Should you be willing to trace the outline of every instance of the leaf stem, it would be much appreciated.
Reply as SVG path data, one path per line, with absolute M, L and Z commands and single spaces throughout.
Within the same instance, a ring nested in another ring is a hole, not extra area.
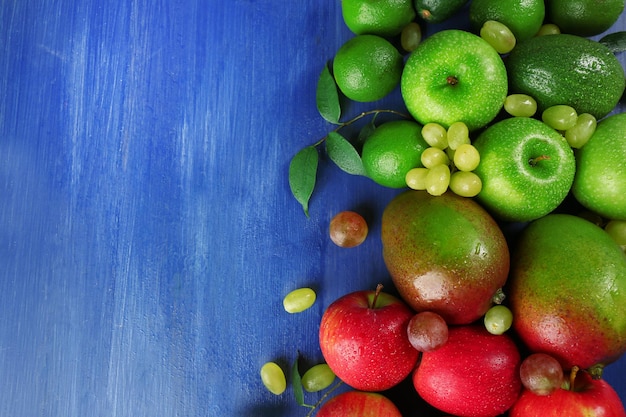
M 325 400 L 329 395 L 343 384 L 343 381 L 339 380 L 337 383 L 327 390 L 324 394 L 312 407 L 306 415 L 305 417 L 311 417 L 316 408 L 318 408 Z

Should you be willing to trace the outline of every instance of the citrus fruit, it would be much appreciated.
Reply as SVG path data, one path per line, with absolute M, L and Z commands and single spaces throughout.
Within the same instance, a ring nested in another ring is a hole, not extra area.
M 342 0 L 341 2 L 343 19 L 350 30 L 357 35 L 366 34 L 373 34 L 383 36 L 394 36 L 400 33 L 403 28 L 415 18 L 416 14 L 411 0 Z
M 546 4 L 548 20 L 557 25 L 560 29 L 562 33 L 568 33 L 586 37 L 600 34 L 610 28 L 618 19 L 624 9 L 624 0 L 547 0 Z
M 376 35 L 357 35 L 349 40 L 340 47 L 333 61 L 333 70 L 336 83 L 343 94 L 350 99 L 359 102 L 369 102 L 378 100 L 386 96 L 399 84 L 402 72 L 403 64 L 402 55 L 388 40 Z
M 613 110 L 623 94 L 625 85 L 624 70 L 615 55 L 601 43 L 571 34 L 557 34 L 535 37 L 518 43 L 508 56 L 506 62 L 510 86 L 510 93 L 521 93 L 529 95 L 537 101 L 538 111 L 543 112 L 546 108 L 556 105 L 568 105 L 574 108 L 578 114 L 589 113 L 599 120 Z
M 421 133 L 421 125 L 410 120 L 399 120 L 384 123 L 377 127 L 371 135 L 365 140 L 362 151 L 362 160 L 365 171 L 372 180 L 381 185 L 392 188 L 399 188 L 406 187 L 406 173 L 413 168 L 422 166 L 421 154 L 429 146 L 424 140 Z
M 507 293 L 514 316 L 513 326 L 520 338 L 532 352 L 542 352 L 555 356 L 567 371 L 575 366 L 585 369 L 598 365 L 605 365 L 615 360 L 626 351 L 626 257 L 619 247 L 605 231 L 598 226 L 582 218 L 567 214 L 549 214 L 529 224 L 521 233 L 513 253 Z
M 539 30 L 543 23 L 545 15 L 545 6 L 543 0 L 473 0 L 470 5 L 469 11 L 470 23 L 473 30 L 477 33 L 486 21 L 493 20 L 501 23 L 508 27 L 515 36 L 516 40 L 519 41 L 533 37 Z
M 468 2 L 468 0 L 415 0 L 414 4 L 418 15 L 425 21 L 431 23 L 439 23 L 448 19 L 461 10 Z
M 420 124 L 438 123 L 447 128 L 455 122 L 464 122 L 470 131 L 483 127 L 494 119 L 502 107 L 506 97 L 508 88 L 506 69 L 500 56 L 491 45 L 477 35 L 462 30 L 448 29 L 436 33 L 425 40 L 412 52 L 403 69 L 401 83 L 401 93 L 408 110 Z

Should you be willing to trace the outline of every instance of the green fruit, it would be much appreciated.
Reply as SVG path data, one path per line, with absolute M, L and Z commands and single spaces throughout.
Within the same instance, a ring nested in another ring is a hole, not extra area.
M 381 185 L 392 188 L 401 188 L 406 187 L 405 175 L 413 168 L 422 166 L 421 155 L 428 145 L 422 137 L 420 125 L 412 121 L 401 120 L 387 122 L 376 128 L 365 141 L 362 151 L 362 160 L 363 166 L 369 178 Z
M 614 54 L 605 46 L 595 41 L 569 34 L 557 34 L 559 35 L 540 36 L 519 43 L 508 56 L 506 62 L 510 86 L 510 93 L 521 93 L 529 95 L 537 101 L 539 112 L 555 105 L 568 105 L 574 108 L 578 114 L 589 113 L 598 119 L 602 118 L 614 109 L 623 94 L 625 85 L 624 70 Z
M 521 233 L 512 256 L 511 272 L 506 292 L 514 315 L 513 327 L 522 340 L 532 351 L 550 354 L 559 360 L 565 369 L 570 369 L 575 365 L 583 369 L 612 362 L 626 351 L 626 256 L 606 232 L 599 227 L 579 217 L 565 214 L 550 214 L 529 224 Z
M 518 42 L 535 36 L 543 24 L 545 13 L 544 0 L 473 0 L 470 5 L 469 14 L 471 27 L 474 32 L 478 33 L 484 23 L 490 20 L 498 21 L 508 27 L 514 35 Z
M 516 117 L 504 119 L 492 125 L 480 134 L 473 143 L 480 155 L 480 162 L 474 172 L 480 177 L 483 187 L 477 197 L 481 204 L 497 217 L 503 220 L 521 222 L 536 219 L 549 213 L 562 203 L 569 191 L 574 177 L 576 163 L 573 152 L 563 137 L 556 131 L 539 120 L 525 117 Z
M 431 122 L 438 123 L 447 128 L 453 123 L 463 121 L 471 131 L 486 125 L 494 119 L 502 107 L 507 94 L 507 78 L 506 69 L 498 53 L 483 39 L 471 33 L 459 30 L 450 29 L 435 33 L 420 44 L 412 53 L 405 65 L 401 80 L 401 93 L 408 110 L 417 121 L 424 125 Z
M 403 58 L 397 49 L 388 41 L 380 36 L 372 35 L 358 35 L 345 42 L 334 57 L 333 68 L 334 77 L 338 87 L 345 96 L 352 100 L 360 102 L 369 102 L 378 100 L 386 96 L 399 84 L 403 67 Z
M 469 0 L 415 0 L 414 3 L 417 14 L 424 20 L 430 23 L 439 23 L 445 21 L 463 8 L 467 4 Z
M 482 317 L 491 306 L 493 297 L 505 283 L 509 269 L 509 253 L 506 240 L 494 219 L 474 200 L 447 192 L 440 196 L 432 196 L 425 191 L 410 190 L 396 196 L 385 208 L 382 219 L 382 231 L 383 257 L 388 270 L 400 295 L 416 311 L 428 310 L 439 314 L 450 324 L 463 324 L 470 323 Z
M 597 124 L 596 130 L 587 143 L 578 150 L 576 155 L 577 163 L 577 169 L 572 189 L 574 196 L 586 208 L 608 219 L 626 220 L 626 112 L 607 117 Z
M 624 9 L 624 0 L 547 0 L 546 4 L 548 20 L 557 25 L 560 29 L 562 33 L 568 33 L 586 37 L 597 35 L 609 29 L 618 19 Z
M 416 14 L 411 0 L 342 0 L 341 3 L 343 19 L 350 30 L 357 35 L 366 34 L 371 34 L 383 36 L 394 36 L 400 33 L 403 28 L 415 18 Z

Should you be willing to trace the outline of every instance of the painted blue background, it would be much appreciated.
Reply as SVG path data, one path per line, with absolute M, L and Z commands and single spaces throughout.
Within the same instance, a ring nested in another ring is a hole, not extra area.
M 318 324 L 324 308 L 341 294 L 389 282 L 380 254 L 379 215 L 395 191 L 382 189 L 365 178 L 351 177 L 323 159 L 308 220 L 290 194 L 287 178 L 288 161 L 298 150 L 324 136 L 330 128 L 315 111 L 315 88 L 319 71 L 350 34 L 342 22 L 339 1 L 222 0 L 134 0 L 130 1 L 2 0 L 0 10 L 0 415 L 18 417 L 49 416 L 299 416 L 308 411 L 296 406 L 290 389 L 278 398 L 266 392 L 257 374 L 264 361 L 276 360 L 287 369 L 300 351 L 303 367 L 322 361 L 317 344 Z M 362 246 L 349 250 L 337 248 L 326 237 L 329 217 L 346 208 L 361 211 L 371 224 L 371 236 Z M 282 298 L 288 291 L 308 284 L 320 294 L 314 307 L 301 315 L 289 315 L 282 310 Z M 626 400 L 625 359 L 607 369 L 606 377 Z M 397 90 L 389 98 L 364 108 L 399 106 Z M 613 30 L 626 30 L 624 17 Z M 319 395 L 307 394 L 307 402 L 315 402 Z M 350 107 L 346 113 L 355 115 L 361 107 Z

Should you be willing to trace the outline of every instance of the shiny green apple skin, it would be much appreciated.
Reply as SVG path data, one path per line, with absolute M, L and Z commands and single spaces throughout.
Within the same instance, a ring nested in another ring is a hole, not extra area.
M 626 220 L 626 112 L 607 117 L 599 122 L 595 132 L 586 144 L 576 152 L 577 169 L 572 189 L 573 195 L 584 207 L 593 212 L 608 219 L 619 220 Z
M 481 161 L 475 171 L 484 185 L 477 197 L 478 201 L 500 220 L 519 222 L 530 221 L 541 217 L 551 212 L 560 205 L 568 194 L 574 178 L 576 166 L 574 153 L 562 135 L 539 120 L 521 117 L 511 117 L 500 121 L 486 128 L 473 143 L 480 154 Z
M 478 36 L 466 31 L 448 29 L 436 33 L 425 40 L 409 57 L 403 70 L 401 81 L 401 93 L 408 110 L 414 118 L 422 124 L 433 122 L 448 126 L 455 122 L 463 121 L 471 131 L 486 125 L 496 117 L 502 107 L 508 91 L 507 73 L 502 59 L 492 46 Z

